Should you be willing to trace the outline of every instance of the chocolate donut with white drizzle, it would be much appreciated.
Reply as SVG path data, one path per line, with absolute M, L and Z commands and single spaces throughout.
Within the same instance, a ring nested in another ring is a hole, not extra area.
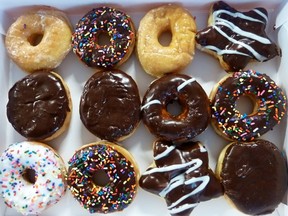
M 214 175 L 212 171 L 208 166 L 208 154 L 206 149 L 202 146 L 200 142 L 192 142 L 184 143 L 181 145 L 174 145 L 170 142 L 161 140 L 157 140 L 154 144 L 154 157 L 155 163 L 143 173 L 139 181 L 139 185 L 145 190 L 165 198 L 168 208 L 169 214 L 183 216 L 190 214 L 200 201 L 205 201 L 222 195 L 223 193 L 222 187 Z
M 268 21 L 268 14 L 265 8 L 255 8 L 246 12 L 242 12 L 238 11 L 222 1 L 218 1 L 212 6 L 208 20 L 208 27 L 200 31 L 196 35 L 196 39 L 197 47 L 213 55 L 218 58 L 223 68 L 227 71 L 238 71 L 245 68 L 249 61 L 253 59 L 262 62 L 272 59 L 279 54 L 279 50 L 276 44 L 270 40 L 265 32 L 266 25 Z

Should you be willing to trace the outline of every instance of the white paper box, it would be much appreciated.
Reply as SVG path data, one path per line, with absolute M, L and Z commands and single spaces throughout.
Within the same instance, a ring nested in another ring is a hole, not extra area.
M 73 26 L 83 15 L 94 7 L 106 5 L 115 7 L 127 12 L 132 18 L 137 28 L 140 20 L 148 10 L 160 5 L 174 1 L 158 1 L 149 0 L 143 1 L 117 1 L 113 0 L 99 1 L 92 0 L 80 1 L 72 0 L 66 1 L 52 0 L 48 1 L 44 0 L 23 0 L 19 1 L 5 0 L 0 0 L 0 85 L 1 89 L 0 104 L 0 136 L 1 140 L 0 147 L 0 153 L 11 143 L 26 140 L 16 133 L 6 119 L 6 107 L 8 95 L 8 91 L 14 83 L 26 75 L 13 63 L 8 58 L 4 44 L 5 33 L 13 21 L 20 15 L 37 5 L 47 5 L 56 7 L 66 12 Z M 71 51 L 67 57 L 56 71 L 64 78 L 70 88 L 73 101 L 73 113 L 69 129 L 57 139 L 48 143 L 58 151 L 66 163 L 73 154 L 75 150 L 84 144 L 99 140 L 95 136 L 88 132 L 81 122 L 78 109 L 80 97 L 84 84 L 95 71 L 81 63 Z M 234 1 L 225 1 L 240 10 L 247 10 L 261 6 L 266 8 L 269 13 L 269 23 L 267 27 L 267 33 L 273 40 L 277 41 L 282 50 L 282 57 L 277 57 L 265 63 L 250 63 L 247 67 L 267 74 L 287 92 L 288 88 L 288 15 L 288 6 L 287 1 L 276 0 Z M 193 62 L 182 73 L 193 76 L 203 87 L 208 95 L 216 82 L 226 74 L 220 67 L 217 60 L 197 49 Z M 139 188 L 136 198 L 132 204 L 122 212 L 110 215 L 135 216 L 160 216 L 169 215 L 164 200 Z M 155 139 L 141 123 L 138 129 L 130 138 L 120 143 L 134 155 L 143 173 L 152 161 L 152 143 Z M 202 215 L 217 216 L 236 216 L 244 215 L 231 206 L 222 197 L 199 204 L 190 215 L 198 216 Z M 79 216 L 90 215 L 87 210 L 83 209 L 68 190 L 66 195 L 59 203 L 43 212 L 44 216 Z M 193 140 L 200 140 L 206 147 L 209 154 L 210 166 L 214 170 L 218 156 L 221 150 L 228 142 L 216 135 L 210 125 L 206 131 Z M 141 97 L 143 96 L 150 83 L 154 78 L 146 74 L 140 66 L 135 53 L 120 69 L 131 75 L 137 81 Z M 181 4 L 191 12 L 196 18 L 197 25 L 199 30 L 206 26 L 208 11 L 212 1 L 206 0 L 197 1 L 181 0 Z M 288 142 L 287 133 L 287 118 L 282 123 L 266 134 L 262 138 L 271 141 L 284 151 L 287 157 Z M 15 216 L 19 215 L 16 211 L 5 206 L 3 201 L 0 197 L 0 216 Z M 270 215 L 281 216 L 288 215 L 287 206 L 282 204 Z M 287 198 L 283 201 L 287 204 Z M 274 24 L 277 29 L 273 30 Z

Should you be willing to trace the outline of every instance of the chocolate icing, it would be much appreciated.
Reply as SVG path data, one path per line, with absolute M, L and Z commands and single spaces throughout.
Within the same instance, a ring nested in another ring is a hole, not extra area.
M 168 210 L 171 215 L 188 216 L 197 205 L 199 202 L 208 200 L 222 195 L 223 193 L 222 187 L 208 166 L 208 154 L 205 148 L 198 142 L 190 142 L 175 146 L 171 142 L 158 140 L 154 144 L 154 154 L 155 166 L 148 168 L 146 172 L 143 173 L 139 181 L 140 186 L 144 189 L 150 192 L 165 198 L 168 208 Z
M 208 125 L 210 117 L 209 101 L 205 92 L 195 79 L 183 74 L 169 74 L 153 82 L 149 87 L 144 96 L 142 103 L 142 119 L 144 123 L 148 128 L 150 132 L 159 138 L 166 140 L 177 142 L 189 140 L 204 131 Z M 174 101 L 178 101 L 182 107 L 182 113 L 176 116 L 170 114 L 167 110 L 167 105 Z
M 221 174 L 221 181 L 224 187 L 225 193 L 232 201 L 239 210 L 247 214 L 255 215 L 272 213 L 283 198 L 287 188 L 288 179 L 286 162 L 283 156 L 277 147 L 269 141 L 261 140 L 257 140 L 249 143 L 236 142 L 229 146 L 226 151 Z
M 256 8 L 247 12 L 240 12 L 231 7 L 227 4 L 221 1 L 219 1 L 212 6 L 210 18 L 212 22 L 210 26 L 200 31 L 196 35 L 196 41 L 204 50 L 207 49 L 223 56 L 223 60 L 229 65 L 228 71 L 238 71 L 245 68 L 245 67 L 252 58 L 258 61 L 266 61 L 280 54 L 278 48 L 268 37 L 265 32 L 265 28 L 268 20 L 268 15 L 266 9 L 262 8 Z
M 9 100 L 7 106 L 7 116 L 9 121 L 18 133 L 29 139 L 42 140 L 51 136 L 62 127 L 66 118 L 68 112 L 70 112 L 68 95 L 64 86 L 60 78 L 49 72 L 45 72 L 41 71 L 30 74 L 14 84 L 14 85 L 9 91 Z
M 115 141 L 130 134 L 137 126 L 140 120 L 140 109 L 141 103 L 137 85 L 131 77 L 122 71 L 118 70 L 109 70 L 95 73 L 86 83 L 81 97 L 80 106 L 80 116 L 83 123 L 90 132 L 102 139 L 105 139 L 111 141 Z

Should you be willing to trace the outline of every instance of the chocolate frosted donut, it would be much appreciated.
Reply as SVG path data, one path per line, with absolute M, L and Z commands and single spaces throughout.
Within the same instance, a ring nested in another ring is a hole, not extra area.
M 108 7 L 102 7 L 96 8 L 90 11 L 77 23 L 75 31 L 72 36 L 72 47 L 74 52 L 87 66 L 92 67 L 112 68 L 113 67 L 119 66 L 127 60 L 132 53 L 135 43 L 135 32 L 133 23 L 130 16 L 121 11 Z M 110 38 L 110 43 L 106 45 L 99 44 L 99 34 L 107 34 Z
M 110 70 L 108 71 L 103 71 L 95 73 L 86 83 L 81 97 L 80 106 L 80 116 L 83 123 L 90 132 L 102 139 L 105 139 L 110 141 L 123 140 L 135 130 L 140 120 L 140 109 L 141 103 L 137 85 L 131 77 L 122 71 L 118 70 Z
M 33 140 L 50 140 L 55 138 L 63 132 L 67 128 L 70 121 L 71 111 L 72 108 L 69 90 L 61 77 L 57 74 L 53 72 L 35 72 L 27 76 L 15 83 L 9 91 L 9 100 L 7 106 L 7 116 L 9 121 L 18 133 L 27 138 Z
M 262 140 L 257 140 L 252 142 L 234 142 L 224 148 L 219 157 L 217 168 L 217 173 L 224 187 L 224 191 L 226 196 L 237 208 L 239 210 L 246 214 L 255 215 L 272 213 L 274 210 L 282 200 L 287 189 L 288 176 L 287 175 L 287 166 L 284 158 L 281 152 L 275 145 L 268 141 Z
M 143 98 L 142 105 L 142 120 L 152 134 L 159 138 L 175 142 L 187 141 L 193 138 L 205 130 L 209 123 L 210 115 L 209 101 L 205 92 L 198 82 L 195 79 L 183 74 L 171 74 L 160 78 L 156 81 L 152 82 Z M 173 115 L 167 111 L 167 105 L 176 101 L 182 106 L 182 112 L 178 115 Z
M 210 11 L 210 15 L 208 19 L 208 27 L 200 31 L 196 35 L 196 42 L 198 47 L 218 58 L 222 67 L 227 71 L 238 71 L 245 68 L 249 61 L 254 60 L 261 62 L 266 61 L 271 59 L 279 54 L 278 48 L 276 44 L 270 40 L 265 32 L 265 28 L 268 21 L 268 14 L 265 8 L 255 8 L 247 12 L 240 12 L 221 1 L 214 3 Z

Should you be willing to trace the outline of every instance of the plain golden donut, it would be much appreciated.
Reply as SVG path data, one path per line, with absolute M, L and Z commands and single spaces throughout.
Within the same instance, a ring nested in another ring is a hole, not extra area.
M 148 74 L 159 77 L 167 73 L 175 72 L 179 72 L 189 64 L 193 58 L 195 47 L 195 42 L 196 24 L 194 19 L 188 11 L 181 7 L 176 5 L 166 5 L 149 11 L 143 18 L 140 23 L 138 32 L 137 51 L 139 60 L 143 68 Z M 167 46 L 162 46 L 158 40 L 158 39 L 162 33 L 167 31 L 171 31 L 172 37 L 171 43 Z

